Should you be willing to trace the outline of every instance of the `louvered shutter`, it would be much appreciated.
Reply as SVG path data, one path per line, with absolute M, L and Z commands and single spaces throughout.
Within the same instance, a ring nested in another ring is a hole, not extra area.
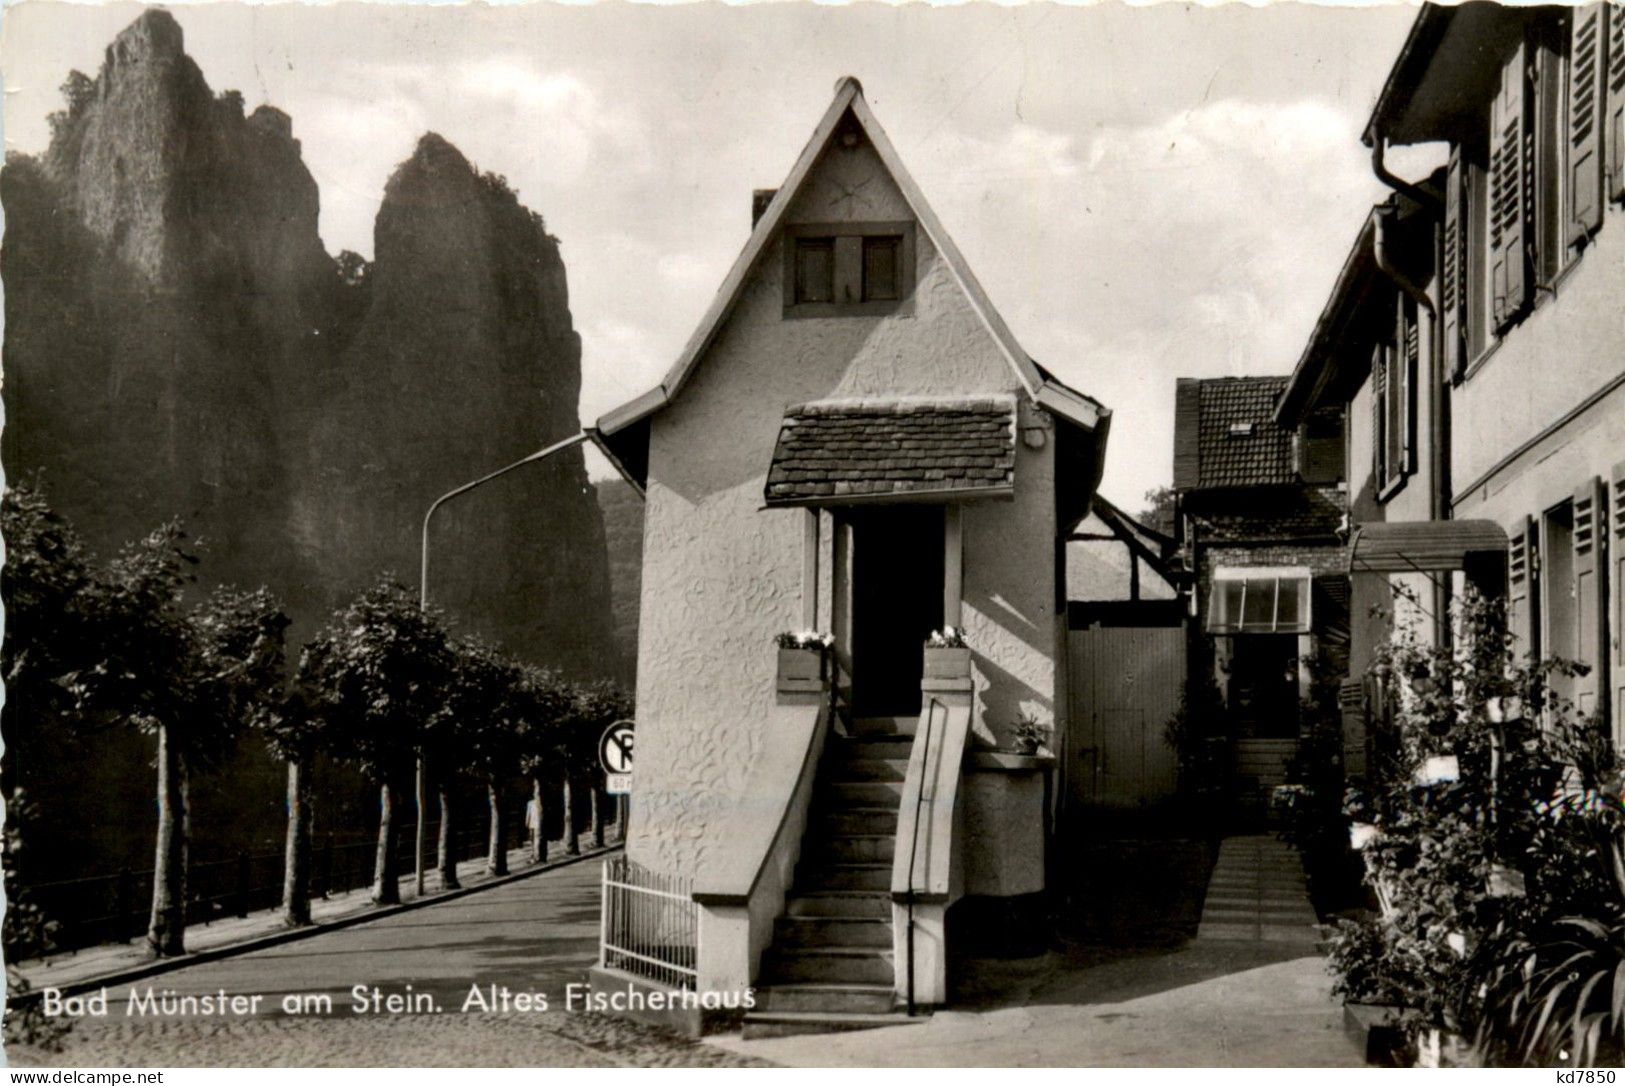
M 1373 484 L 1378 491 L 1386 484 L 1386 402 L 1387 382 L 1385 348 L 1380 342 L 1374 349 L 1372 363 L 1372 418 L 1371 431 Z
M 1607 625 L 1612 643 L 1611 684 L 1614 688 L 1612 722 L 1616 747 L 1625 737 L 1625 667 L 1625 461 L 1613 467 L 1610 510 L 1605 522 L 1612 525 L 1607 532 L 1609 550 L 1605 556 L 1609 560 L 1611 575 L 1609 588 L 1613 603 L 1607 619 Z
M 1577 708 L 1581 713 L 1606 712 L 1607 670 L 1606 619 L 1608 603 L 1607 584 L 1607 494 L 1599 477 L 1586 483 L 1574 496 L 1572 541 L 1574 564 L 1576 635 L 1576 660 L 1591 668 L 1590 674 L 1576 679 L 1574 690 Z
M 1609 193 L 1613 199 L 1625 199 L 1625 5 L 1609 4 L 1606 11 L 1607 34 L 1606 66 L 1607 76 L 1607 92 L 1604 127 L 1607 134 L 1610 178 L 1608 184 Z
M 1604 147 L 1602 137 L 1602 116 L 1607 97 L 1606 70 L 1606 22 L 1604 5 L 1591 3 L 1573 11 L 1569 69 L 1568 153 L 1570 198 L 1567 240 L 1571 245 L 1586 238 L 1602 225 L 1604 198 Z
M 1395 394 L 1398 435 L 1397 465 L 1391 470 L 1396 478 L 1414 472 L 1416 468 L 1416 418 L 1417 380 L 1420 367 L 1420 321 L 1416 302 L 1401 294 L 1400 303 L 1400 356 L 1397 367 L 1397 378 Z
M 1497 332 L 1520 315 L 1527 301 L 1531 279 L 1527 265 L 1534 221 L 1533 132 L 1530 115 L 1526 44 L 1520 43 L 1502 69 L 1499 89 L 1491 110 L 1490 193 L 1488 236 L 1493 321 Z
M 1447 173 L 1441 268 L 1443 372 L 1456 378 L 1465 372 L 1467 354 L 1464 336 L 1467 326 L 1467 256 L 1465 210 L 1468 205 L 1466 198 L 1466 166 L 1458 143 L 1452 147 Z
M 1526 519 L 1509 532 L 1507 609 L 1509 630 L 1516 639 L 1515 653 L 1520 657 L 1539 653 L 1537 630 L 1538 584 L 1538 534 L 1532 521 Z

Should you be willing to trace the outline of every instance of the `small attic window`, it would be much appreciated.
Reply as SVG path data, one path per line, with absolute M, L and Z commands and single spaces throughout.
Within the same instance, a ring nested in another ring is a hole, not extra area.
M 1240 422 L 1231 424 L 1228 432 L 1230 437 L 1241 437 L 1252 436 L 1255 431 L 1256 423 L 1250 422 Z
M 798 238 L 795 242 L 795 300 L 797 304 L 828 303 L 834 300 L 834 238 Z
M 909 308 L 915 282 L 915 223 L 906 221 L 884 222 L 839 222 L 794 224 L 786 227 L 784 278 L 784 315 L 788 317 L 833 317 L 882 315 Z

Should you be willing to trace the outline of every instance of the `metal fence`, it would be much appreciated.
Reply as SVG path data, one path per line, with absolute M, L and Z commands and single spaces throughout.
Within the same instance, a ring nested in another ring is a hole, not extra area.
M 697 984 L 698 909 L 692 899 L 690 879 L 658 874 L 619 856 L 603 862 L 600 964 L 677 988 L 694 989 Z

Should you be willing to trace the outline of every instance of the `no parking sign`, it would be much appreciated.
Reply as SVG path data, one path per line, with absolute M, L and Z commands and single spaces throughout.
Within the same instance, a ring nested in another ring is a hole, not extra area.
M 631 790 L 634 738 L 634 726 L 632 720 L 622 720 L 610 725 L 601 738 L 599 748 L 600 759 L 606 773 L 606 793 L 614 795 L 629 794 Z

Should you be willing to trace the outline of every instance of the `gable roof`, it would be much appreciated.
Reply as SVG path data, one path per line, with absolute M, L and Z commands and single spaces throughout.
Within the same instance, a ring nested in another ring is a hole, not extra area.
M 1176 451 L 1174 486 L 1182 490 L 1288 484 L 1297 482 L 1292 455 L 1292 432 L 1274 421 L 1274 405 L 1290 381 L 1287 376 L 1180 379 L 1176 391 L 1175 447 Z
M 1097 401 L 1070 388 L 1043 371 L 1018 344 L 924 196 L 871 111 L 857 79 L 848 75 L 837 82 L 834 97 L 788 175 L 761 216 L 698 326 L 658 386 L 601 416 L 592 430 L 600 446 L 629 477 L 646 474 L 646 446 L 618 452 L 613 438 L 645 422 L 678 395 L 738 302 L 749 275 L 764 256 L 823 150 L 834 139 L 844 117 L 850 113 L 869 141 L 919 222 L 1024 390 L 1041 407 L 1088 431 L 1097 432 L 1102 443 L 1110 410 Z

